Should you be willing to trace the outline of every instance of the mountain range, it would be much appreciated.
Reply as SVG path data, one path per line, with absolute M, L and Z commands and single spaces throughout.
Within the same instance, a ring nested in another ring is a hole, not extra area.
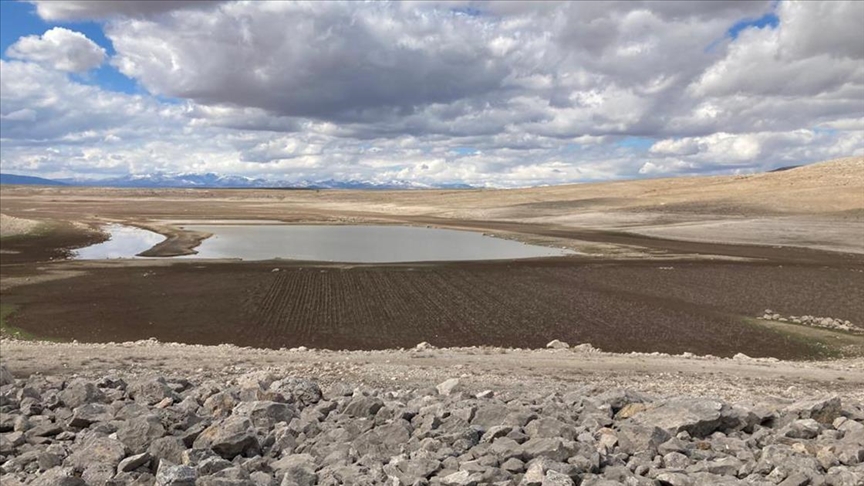
M 466 184 L 439 184 L 431 185 L 407 181 L 394 180 L 386 182 L 358 180 L 336 180 L 332 179 L 313 181 L 308 180 L 294 181 L 277 181 L 237 176 L 226 176 L 213 173 L 198 174 L 186 173 L 177 174 L 155 173 L 144 175 L 129 175 L 105 179 L 72 178 L 56 179 L 49 179 L 11 174 L 0 174 L 0 184 L 55 185 L 113 187 L 138 188 L 274 188 L 297 189 L 364 189 L 368 190 L 445 188 L 450 189 L 467 189 L 473 187 Z

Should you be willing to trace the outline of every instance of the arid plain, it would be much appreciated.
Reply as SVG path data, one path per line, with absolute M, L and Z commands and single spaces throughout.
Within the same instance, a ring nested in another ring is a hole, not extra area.
M 780 172 L 751 175 L 665 179 L 559 186 L 518 190 L 376 191 L 124 189 L 4 186 L 0 196 L 4 217 L 2 299 L 8 310 L 7 329 L 38 338 L 114 343 L 144 339 L 195 344 L 231 344 L 268 348 L 379 349 L 409 347 L 426 340 L 436 346 L 542 347 L 552 339 L 591 344 L 606 351 L 684 353 L 804 359 L 861 354 L 861 335 L 756 318 L 767 308 L 783 316 L 817 316 L 864 324 L 864 158 L 837 160 Z M 97 230 L 103 223 L 118 222 L 162 232 L 168 239 L 145 254 L 162 257 L 190 253 L 204 235 L 184 231 L 171 221 L 215 220 L 273 220 L 296 223 L 420 225 L 478 231 L 510 239 L 576 250 L 573 256 L 526 260 L 400 264 L 343 264 L 281 260 L 258 262 L 158 258 L 117 261 L 66 261 L 69 250 L 106 238 Z

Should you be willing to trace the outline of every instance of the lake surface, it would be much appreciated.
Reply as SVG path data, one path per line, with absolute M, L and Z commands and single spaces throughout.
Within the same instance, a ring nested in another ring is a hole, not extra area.
M 561 256 L 575 253 L 569 250 L 524 244 L 519 242 L 486 236 L 475 232 L 401 226 L 304 225 L 198 224 L 183 224 L 180 228 L 213 234 L 196 248 L 197 254 L 174 257 L 180 259 L 225 259 L 260 260 L 281 259 L 360 263 L 418 262 L 426 261 L 463 261 L 515 259 Z M 122 225 L 108 225 L 103 229 L 112 235 L 109 241 L 78 250 L 76 259 L 132 258 L 163 240 L 163 236 L 152 232 Z
M 73 251 L 73 258 L 85 260 L 104 259 L 133 258 L 139 253 L 143 252 L 166 239 L 163 235 L 135 227 L 117 224 L 107 224 L 100 229 L 110 235 L 110 240 Z
M 400 226 L 380 226 L 268 225 L 261 226 L 241 225 L 186 225 L 182 228 L 214 234 L 197 248 L 198 254 L 180 258 L 240 258 L 246 260 L 262 260 L 278 258 L 300 260 L 369 263 L 514 259 L 559 256 L 573 253 L 567 250 L 531 245 L 487 236 L 474 232 Z

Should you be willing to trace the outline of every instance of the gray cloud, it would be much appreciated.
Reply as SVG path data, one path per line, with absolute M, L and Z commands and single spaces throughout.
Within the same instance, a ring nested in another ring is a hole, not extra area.
M 46 21 L 72 21 L 101 20 L 118 17 L 127 17 L 140 18 L 154 16 L 177 10 L 210 8 L 223 2 L 224 0 L 134 0 L 113 1 L 97 0 L 67 0 L 63 1 L 47 0 L 30 0 L 37 8 L 37 14 Z

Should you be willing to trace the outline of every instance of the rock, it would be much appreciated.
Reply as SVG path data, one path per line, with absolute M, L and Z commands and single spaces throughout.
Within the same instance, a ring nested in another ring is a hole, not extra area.
M 161 461 L 166 461 L 172 464 L 179 464 L 183 462 L 183 453 L 187 450 L 181 439 L 175 436 L 166 436 L 154 440 L 150 445 L 147 451 L 157 466 L 163 462 Z
M 132 398 L 137 402 L 149 405 L 155 405 L 167 398 L 174 401 L 177 397 L 174 391 L 169 387 L 164 378 L 160 377 L 156 377 L 134 382 L 129 388 L 129 392 Z
M 451 378 L 437 385 L 436 389 L 440 395 L 449 396 L 460 384 L 459 379 L 455 378 Z
M 568 343 L 555 339 L 547 344 L 545 348 L 554 349 L 567 349 L 570 347 Z
M 155 478 L 157 486 L 195 486 L 197 478 L 197 473 L 192 467 L 181 465 L 173 465 L 167 462 L 163 462 L 159 467 Z
M 288 404 L 269 401 L 254 401 L 241 403 L 235 407 L 232 415 L 239 417 L 248 417 L 256 428 L 268 429 L 273 427 L 276 423 L 281 422 L 289 423 L 295 416 L 295 410 L 293 406 Z
M 418 344 L 414 347 L 415 350 L 420 351 L 424 351 L 429 350 L 436 349 L 435 346 L 434 346 L 429 343 L 424 341 Z
M 813 419 L 801 419 L 793 421 L 782 430 L 783 435 L 787 437 L 799 439 L 812 439 L 818 436 L 822 429 L 820 423 Z
M 88 403 L 98 403 L 105 400 L 105 394 L 94 384 L 81 379 L 74 379 L 60 393 L 60 399 L 64 405 L 71 409 L 74 409 Z
M 115 468 L 107 464 L 93 464 L 86 467 L 80 477 L 86 482 L 88 486 L 104 486 L 115 477 Z
M 70 467 L 55 467 L 45 472 L 42 476 L 35 479 L 31 484 L 38 486 L 87 486 L 86 482 L 76 475 L 74 468 Z
M 689 458 L 683 454 L 678 452 L 671 452 L 663 455 L 663 463 L 665 468 L 670 469 L 679 469 L 684 470 L 690 463 Z
M 140 467 L 145 465 L 150 462 L 151 458 L 150 454 L 147 452 L 142 453 L 130 456 L 124 459 L 118 464 L 117 469 L 118 473 L 134 471 Z
M 113 412 L 111 408 L 106 405 L 99 403 L 87 403 L 75 409 L 72 417 L 69 423 L 69 427 L 80 428 L 85 428 L 96 422 L 107 422 L 113 419 Z
M 151 442 L 165 435 L 165 430 L 157 416 L 151 415 L 146 415 L 133 418 L 126 421 L 121 424 L 117 431 L 117 438 L 129 449 L 132 454 L 138 454 L 146 451 Z
M 318 476 L 315 471 L 315 465 L 314 458 L 308 454 L 298 454 L 286 456 L 270 466 L 277 472 L 282 474 L 281 486 L 311 486 L 317 484 L 318 480 Z
M 576 435 L 576 427 L 566 424 L 554 418 L 547 417 L 543 417 L 532 421 L 524 428 L 525 432 L 532 438 L 552 438 L 559 437 L 565 440 L 572 441 Z
M 653 456 L 658 451 L 658 447 L 670 439 L 671 435 L 668 431 L 656 426 L 647 425 L 643 425 L 636 423 L 624 423 L 618 426 L 618 432 L 617 437 L 620 449 L 627 454 L 635 454 L 643 452 L 647 452 Z
M 244 417 L 230 417 L 215 423 L 203 431 L 194 442 L 194 448 L 209 448 L 226 459 L 232 459 L 236 456 L 248 452 L 257 451 L 260 447 L 250 418 Z
M 520 448 L 520 452 L 523 460 L 529 460 L 540 457 L 544 457 L 556 461 L 562 462 L 567 460 L 574 451 L 565 444 L 563 440 L 559 438 L 534 438 L 524 443 Z
M 5 364 L 0 364 L 0 386 L 14 383 L 14 379 L 11 373 Z
M 830 425 L 841 414 L 841 401 L 838 396 L 824 398 L 804 400 L 798 401 L 787 407 L 786 413 L 804 419 L 811 418 L 824 425 Z
M 124 446 L 119 440 L 103 436 L 101 437 L 96 437 L 86 442 L 84 446 L 69 456 L 67 460 L 67 464 L 82 470 L 91 465 L 96 464 L 102 464 L 109 465 L 113 471 L 126 455 Z
M 460 471 L 448 475 L 442 478 L 441 479 L 441 484 L 447 486 L 477 486 L 482 476 L 476 473 L 470 473 L 467 471 Z
M 284 399 L 290 403 L 295 403 L 301 408 L 318 403 L 322 399 L 323 395 L 318 384 L 310 380 L 297 378 L 285 378 L 273 382 L 270 386 L 268 390 L 278 396 L 284 397 Z M 274 398 L 271 399 L 275 401 L 281 401 Z
M 637 424 L 650 425 L 662 428 L 671 435 L 686 431 L 690 436 L 700 438 L 705 437 L 718 430 L 724 430 L 738 425 L 737 420 L 733 420 L 730 407 L 722 402 L 710 399 L 672 399 L 661 403 L 650 409 L 634 415 L 630 420 Z
M 369 417 L 375 415 L 384 405 L 382 400 L 376 397 L 359 396 L 352 399 L 346 406 L 344 412 L 348 416 L 357 418 L 364 417 Z
M 575 486 L 575 483 L 568 475 L 552 470 L 546 472 L 546 474 L 541 483 L 542 486 Z

